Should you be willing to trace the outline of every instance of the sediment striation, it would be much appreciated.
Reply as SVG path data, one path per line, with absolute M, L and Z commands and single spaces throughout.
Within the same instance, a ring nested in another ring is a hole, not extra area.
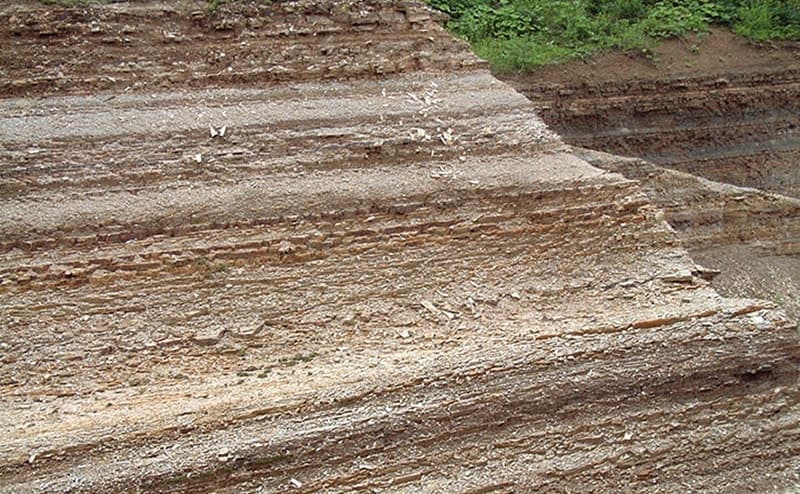
M 4 43 L 0 133 L 0 394 L 0 492 L 521 492 L 525 491 L 780 492 L 796 482 L 800 441 L 799 347 L 796 324 L 771 302 L 723 297 L 710 286 L 708 270 L 689 258 L 685 241 L 667 221 L 680 213 L 647 195 L 639 180 L 601 163 L 621 161 L 570 147 L 544 125 L 527 99 L 490 75 L 484 64 L 438 26 L 436 14 L 416 2 L 279 2 L 269 5 L 230 3 L 211 13 L 200 3 L 166 5 L 150 1 L 63 9 L 22 2 L 0 9 L 0 35 Z

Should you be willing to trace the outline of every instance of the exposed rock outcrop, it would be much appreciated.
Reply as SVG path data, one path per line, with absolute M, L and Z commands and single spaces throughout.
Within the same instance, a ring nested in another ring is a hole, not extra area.
M 148 1 L 71 10 L 20 3 L 0 10 L 0 38 L 19 55 L 4 54 L 0 127 L 0 242 L 0 376 L 0 491 L 5 492 L 484 492 L 558 491 L 705 492 L 778 491 L 795 483 L 800 440 L 797 326 L 770 302 L 723 298 L 713 289 L 665 219 L 664 204 L 649 199 L 636 180 L 593 166 L 544 126 L 527 99 L 492 77 L 466 47 L 436 26 L 434 14 L 415 2 L 276 2 L 269 6 L 230 4 L 210 15 L 197 3 L 171 7 Z

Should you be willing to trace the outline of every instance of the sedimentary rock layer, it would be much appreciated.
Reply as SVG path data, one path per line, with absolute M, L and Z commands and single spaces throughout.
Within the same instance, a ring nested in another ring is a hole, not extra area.
M 800 51 L 795 43 L 759 46 L 717 29 L 704 37 L 668 42 L 657 49 L 653 60 L 645 61 L 643 57 L 612 55 L 599 56 L 594 61 L 544 69 L 529 76 L 510 77 L 509 82 L 529 97 L 547 122 L 568 142 L 583 147 L 578 153 L 600 167 L 639 181 L 650 199 L 665 211 L 666 217 L 697 262 L 719 272 L 712 284 L 725 295 L 764 298 L 780 303 L 796 320 L 800 318 L 800 213 L 798 206 L 800 175 L 798 117 L 800 94 Z M 586 150 L 590 148 L 640 158 L 636 161 Z
M 23 57 L 6 56 L 0 132 L 0 367 L 0 492 L 462 492 L 579 491 L 702 492 L 779 491 L 795 483 L 800 434 L 797 326 L 771 303 L 718 296 L 639 182 L 593 166 L 545 127 L 525 98 L 491 76 L 461 43 L 446 36 L 423 6 L 396 2 L 231 4 L 209 14 L 200 3 L 171 6 L 139 1 L 78 10 L 15 4 L 0 11 L 2 35 Z M 214 52 L 227 62 L 174 65 L 197 54 Z
M 569 69 L 545 69 L 543 73 L 511 78 L 512 85 L 532 99 L 546 122 L 571 144 L 621 155 L 639 157 L 656 164 L 716 181 L 800 198 L 800 52 L 797 43 L 759 46 L 717 29 L 694 45 L 674 40 L 655 52 L 655 60 L 648 62 L 632 57 L 625 61 L 619 56 L 600 57 L 595 65 L 577 64 Z

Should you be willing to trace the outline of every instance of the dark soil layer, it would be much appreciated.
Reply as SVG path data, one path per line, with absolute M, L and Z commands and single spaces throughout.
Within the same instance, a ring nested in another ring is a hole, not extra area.
M 530 75 L 513 77 L 507 80 L 536 104 L 546 122 L 569 143 L 622 155 L 641 157 L 651 162 L 718 181 L 800 197 L 800 49 L 797 44 L 786 43 L 757 46 L 726 31 L 718 30 L 707 36 L 667 42 L 659 48 L 655 60 L 620 54 L 606 54 L 590 60 L 546 67 Z

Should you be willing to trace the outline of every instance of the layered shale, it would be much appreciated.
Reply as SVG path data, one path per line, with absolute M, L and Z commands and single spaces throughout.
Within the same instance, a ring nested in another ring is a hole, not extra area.
M 3 72 L 0 123 L 0 394 L 0 492 L 519 492 L 524 491 L 779 492 L 797 482 L 800 424 L 797 325 L 770 301 L 722 297 L 710 286 L 707 269 L 695 263 L 667 220 L 676 215 L 619 167 L 625 160 L 571 148 L 543 124 L 529 100 L 489 74 L 483 63 L 437 25 L 437 16 L 415 1 L 229 3 L 210 13 L 202 3 L 165 4 L 148 1 L 65 9 L 23 2 L 0 9 Z
M 800 237 L 798 209 L 800 194 L 800 50 L 796 43 L 757 45 L 718 29 L 709 34 L 665 43 L 649 61 L 637 56 L 603 55 L 594 60 L 545 69 L 530 75 L 509 78 L 512 84 L 531 99 L 547 123 L 572 145 L 642 159 L 636 162 L 595 153 L 595 164 L 642 182 L 649 198 L 666 210 L 668 220 L 697 261 L 720 272 L 713 285 L 725 295 L 771 299 L 787 309 L 797 321 L 800 317 Z

